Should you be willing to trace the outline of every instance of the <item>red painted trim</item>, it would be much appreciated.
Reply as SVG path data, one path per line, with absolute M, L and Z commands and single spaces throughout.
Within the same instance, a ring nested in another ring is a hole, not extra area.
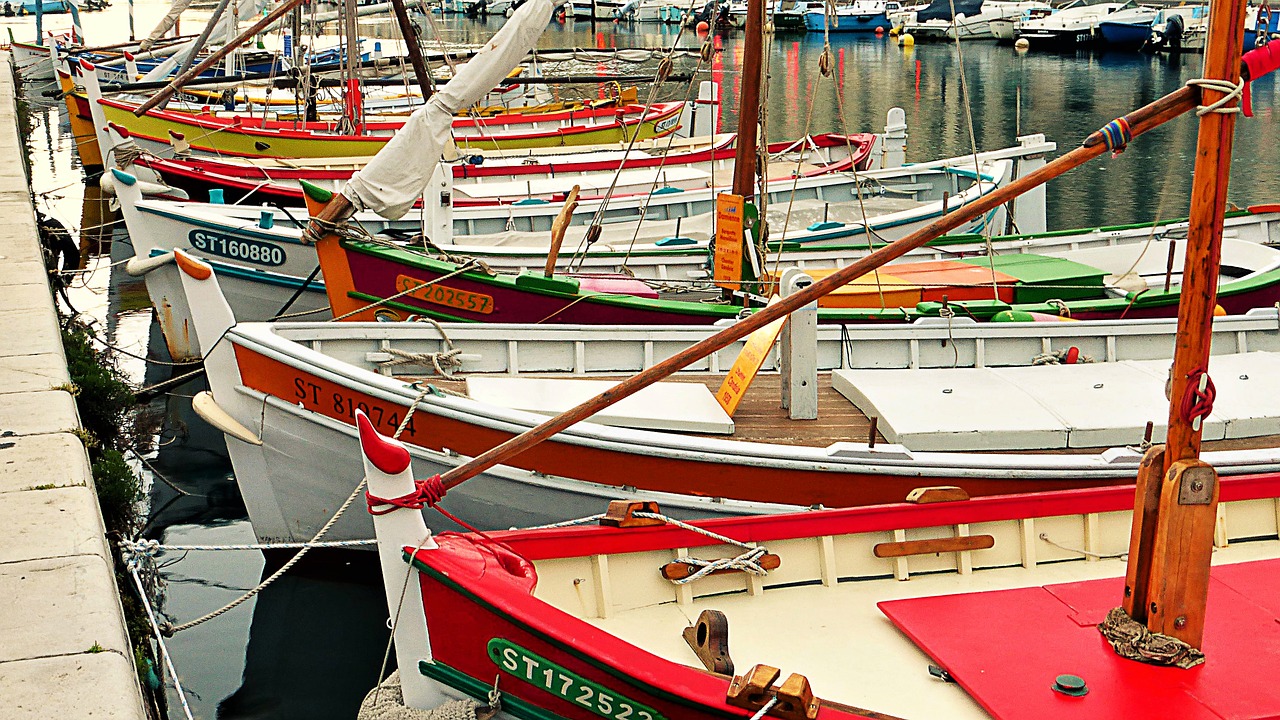
M 679 111 L 679 103 L 660 103 L 651 106 L 647 114 L 641 115 L 642 106 L 630 106 L 621 116 L 613 110 L 580 111 L 576 113 L 551 113 L 544 115 L 505 115 L 486 118 L 482 121 L 466 120 L 454 123 L 454 129 L 481 127 L 495 131 L 502 130 L 503 141 L 557 136 L 567 136 L 662 120 Z M 345 135 L 336 133 L 336 123 L 315 122 L 297 123 L 237 115 L 229 117 L 152 110 L 147 112 L 148 117 L 212 131 L 234 129 L 238 133 L 254 137 L 304 139 L 321 139 L 325 141 L 356 142 L 388 141 L 391 135 L 403 127 L 405 121 L 365 123 L 365 130 L 386 132 L 386 135 Z M 577 125 L 550 130 L 511 133 L 504 127 L 529 125 L 572 119 L 585 120 L 604 116 L 620 116 L 615 122 L 607 124 Z M 102 98 L 100 104 L 131 113 L 136 105 Z M 462 136 L 457 139 L 464 142 L 470 139 L 479 142 L 484 139 L 480 136 Z
M 918 505 L 905 503 L 814 511 L 780 515 L 727 518 L 699 521 L 696 525 L 744 542 L 763 542 L 901 529 L 1132 510 L 1134 498 L 1134 485 L 1105 487 L 973 498 L 967 501 Z M 489 535 L 531 560 L 647 551 L 718 544 L 713 539 L 672 526 L 623 529 L 593 526 L 532 531 L 524 530 L 494 532 Z M 1222 478 L 1220 496 L 1222 502 L 1280 497 L 1280 473 Z

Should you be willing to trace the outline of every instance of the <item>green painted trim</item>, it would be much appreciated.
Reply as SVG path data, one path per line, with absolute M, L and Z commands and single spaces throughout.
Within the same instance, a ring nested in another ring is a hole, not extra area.
M 316 202 L 327 203 L 333 198 L 334 194 L 332 191 L 325 189 L 305 180 L 300 180 L 299 183 L 305 195 Z
M 402 558 L 420 572 L 424 573 L 434 580 L 469 599 L 481 607 L 502 617 L 512 624 L 541 639 L 547 643 L 618 679 L 628 685 L 676 704 L 697 709 L 702 712 L 727 718 L 740 718 L 738 715 L 689 700 L 643 682 L 619 669 L 600 662 L 593 657 L 582 652 L 578 648 L 564 643 L 548 635 L 539 628 L 530 625 L 518 619 L 467 589 L 453 579 L 422 562 L 407 551 L 402 551 Z
M 448 665 L 435 661 L 420 660 L 418 664 L 420 673 L 424 676 L 460 691 L 482 702 L 487 702 L 488 694 L 492 687 Z M 545 710 L 510 694 L 504 692 L 501 698 L 503 712 L 524 720 L 564 720 L 563 716 Z
M 656 710 L 574 672 L 506 638 L 494 637 L 487 642 L 486 653 L 498 670 L 539 690 L 608 720 L 622 720 L 617 716 L 624 711 L 626 717 L 632 720 L 667 720 Z M 609 710 L 599 707 L 598 702 L 608 699 Z M 526 674 L 524 678 L 520 673 L 522 663 Z

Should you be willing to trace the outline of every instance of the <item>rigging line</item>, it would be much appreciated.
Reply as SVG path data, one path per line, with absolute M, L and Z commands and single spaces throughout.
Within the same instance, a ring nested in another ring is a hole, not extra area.
M 671 133 L 668 137 L 666 145 L 649 190 L 650 202 L 656 188 L 659 178 L 669 156 L 671 148 L 674 143 L 675 133 Z M 634 248 L 640 230 L 646 218 L 647 213 L 642 213 L 636 225 L 622 262 L 625 267 Z M 697 63 L 692 73 L 684 94 L 684 99 L 687 103 L 693 92 L 698 73 L 701 69 L 703 61 L 703 55 L 699 54 Z M 711 179 L 711 189 L 715 189 L 716 147 L 716 135 L 714 128 L 710 136 L 711 157 L 710 161 Z M 713 95 L 718 103 L 718 92 L 713 91 Z M 694 128 L 690 128 L 690 138 L 694 137 L 692 133 Z M 695 95 L 694 102 L 698 100 Z M 645 207 L 647 212 L 648 202 Z M 581 261 L 586 261 L 584 256 Z
M 600 226 L 628 157 L 633 149 L 661 85 L 661 80 L 671 72 L 678 43 L 683 36 L 686 26 L 682 25 L 658 65 L 640 120 L 622 153 L 623 157 L 614 173 L 610 183 L 587 226 L 588 230 L 584 234 L 572 256 L 569 268 L 573 269 L 573 260 L 578 259 L 580 268 L 592 243 L 592 228 Z M 686 88 L 685 99 L 687 103 L 695 79 L 707 53 L 703 52 Z M 625 257 L 629 257 L 644 219 L 643 214 L 638 221 Z M 664 153 L 653 182 L 655 187 L 668 154 Z M 714 133 L 712 133 L 712 186 L 714 189 Z M 626 136 L 625 117 L 619 115 L 624 140 Z M 668 135 L 667 152 L 674 141 L 674 131 Z M 709 47 L 711 35 L 709 34 L 703 45 Z M 619 106 L 621 103 L 621 88 L 619 88 Z M 690 9 L 696 0 L 691 0 Z M 653 196 L 651 185 L 650 200 Z
M 965 112 L 966 123 L 974 165 L 975 184 L 981 194 L 982 175 L 979 161 L 972 115 L 971 100 L 969 92 L 960 36 L 959 24 L 956 18 L 955 1 L 949 0 L 952 28 L 954 38 L 961 85 L 962 101 Z M 999 286 L 994 263 L 994 251 L 991 244 L 991 235 L 994 231 L 994 227 L 984 227 L 983 231 L 987 252 L 993 299 L 999 300 Z
M 871 225 L 866 209 L 857 168 L 854 166 L 850 168 L 854 179 L 858 204 L 863 226 L 866 232 L 866 237 L 869 251 L 873 251 L 873 239 L 883 243 L 887 242 Z M 832 68 L 832 75 L 840 121 L 848 154 L 853 157 L 852 142 L 850 138 L 850 130 L 845 107 L 841 73 Z M 880 303 L 882 308 L 886 307 L 880 273 L 880 267 L 871 271 L 875 281 Z M 829 54 L 830 45 L 823 50 Z
M 778 278 L 784 249 L 784 242 L 788 231 L 798 187 L 799 174 L 803 162 L 804 152 L 797 153 L 796 169 L 793 175 L 793 181 L 789 196 L 781 235 L 778 244 L 778 251 L 774 261 L 773 276 Z M 817 91 L 821 83 L 822 72 L 814 83 L 810 93 L 803 134 L 806 138 L 810 137 L 811 126 Z M 766 265 L 767 263 L 767 245 L 764 254 Z
M 630 154 L 644 126 L 661 85 L 659 81 L 662 77 L 669 74 L 674 60 L 675 43 L 679 42 L 685 28 L 682 26 L 673 40 L 668 52 L 660 62 L 639 119 L 624 150 L 624 157 Z M 593 215 L 589 228 L 599 225 L 603 218 L 616 187 L 618 180 L 625 165 L 624 162 L 619 164 L 601 201 Z M 620 113 L 619 120 L 623 138 L 627 139 L 627 128 L 624 115 Z M 619 88 L 618 104 L 620 109 L 622 103 L 621 96 L 621 89 Z M 584 239 L 590 236 L 590 229 Z

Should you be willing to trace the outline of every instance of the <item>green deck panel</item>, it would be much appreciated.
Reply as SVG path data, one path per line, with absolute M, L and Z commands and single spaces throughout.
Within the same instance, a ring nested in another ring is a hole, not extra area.
M 1015 304 L 1040 303 L 1053 299 L 1060 299 L 1066 301 L 1101 297 L 1103 290 L 1103 281 L 1107 274 L 1105 271 L 1064 258 L 1039 255 L 1028 253 L 1020 253 L 958 259 L 959 262 L 982 267 L 994 266 L 995 270 L 1017 278 L 1019 282 L 1014 288 Z

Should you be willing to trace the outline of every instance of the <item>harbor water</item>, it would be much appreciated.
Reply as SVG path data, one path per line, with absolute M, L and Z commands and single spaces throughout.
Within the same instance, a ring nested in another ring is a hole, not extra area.
M 922 44 L 904 50 L 891 37 L 832 36 L 832 78 L 818 73 L 824 46 L 822 33 L 772 35 L 768 40 L 767 131 L 773 141 L 819 132 L 880 131 L 890 107 L 903 107 L 909 128 L 908 161 L 919 161 L 1012 145 L 1019 135 L 1043 133 L 1064 152 L 1112 119 L 1172 91 L 1200 74 L 1201 55 L 1158 56 L 1085 50 L 1063 54 L 1025 52 L 990 43 Z M 254 720 L 352 718 L 360 700 L 377 679 L 387 647 L 386 607 L 372 555 L 316 550 L 304 563 L 235 609 L 167 640 L 195 717 Z M 38 209 L 63 223 L 96 251 L 87 272 L 76 277 L 67 299 L 72 310 L 94 319 L 100 339 L 118 348 L 119 363 L 140 387 L 172 376 L 142 282 L 125 274 L 119 263 L 133 254 L 126 236 L 95 188 L 85 186 L 62 103 L 41 96 L 47 86 L 35 81 L 25 87 L 33 111 L 32 182 Z M 198 380 L 154 399 L 139 409 L 141 470 L 149 481 L 144 536 L 167 544 L 228 545 L 252 542 L 253 534 L 235 486 L 221 436 L 192 413 L 189 397 L 204 387 Z M 1196 135 L 1194 118 L 1185 116 L 1137 140 L 1122 154 L 1106 156 L 1049 184 L 1048 221 L 1050 230 L 1168 219 L 1187 215 Z M 244 594 L 274 570 L 281 559 L 252 551 L 191 552 L 162 555 L 163 596 L 159 606 L 176 625 L 201 616 Z M 1276 87 L 1270 76 L 1252 86 L 1255 117 L 1239 122 L 1229 198 L 1239 206 L 1280 201 L 1280 149 L 1275 142 Z M 571 22 L 550 24 L 541 48 L 698 47 L 702 39 L 672 26 Z M 715 42 L 716 52 L 710 64 L 683 57 L 675 69 L 722 83 L 721 130 L 737 127 L 742 41 L 740 32 Z M 484 41 L 503 21 L 437 17 L 424 25 L 427 44 Z M 129 38 L 124 2 L 85 18 L 91 44 L 108 44 Z M 654 65 L 596 61 L 585 55 L 571 62 L 546 62 L 542 73 L 652 73 Z M 143 37 L 168 5 L 138 0 L 136 34 Z M 31 19 L 4 19 L 18 40 L 29 40 L 34 31 Z M 672 82 L 657 92 L 660 100 L 681 98 L 689 86 Z M 604 91 L 593 86 L 561 90 L 565 97 Z M 168 691 L 170 717 L 183 716 L 172 688 Z M 45 29 L 67 27 L 66 17 L 46 18 Z M 202 21 L 195 10 L 184 26 L 191 33 Z

